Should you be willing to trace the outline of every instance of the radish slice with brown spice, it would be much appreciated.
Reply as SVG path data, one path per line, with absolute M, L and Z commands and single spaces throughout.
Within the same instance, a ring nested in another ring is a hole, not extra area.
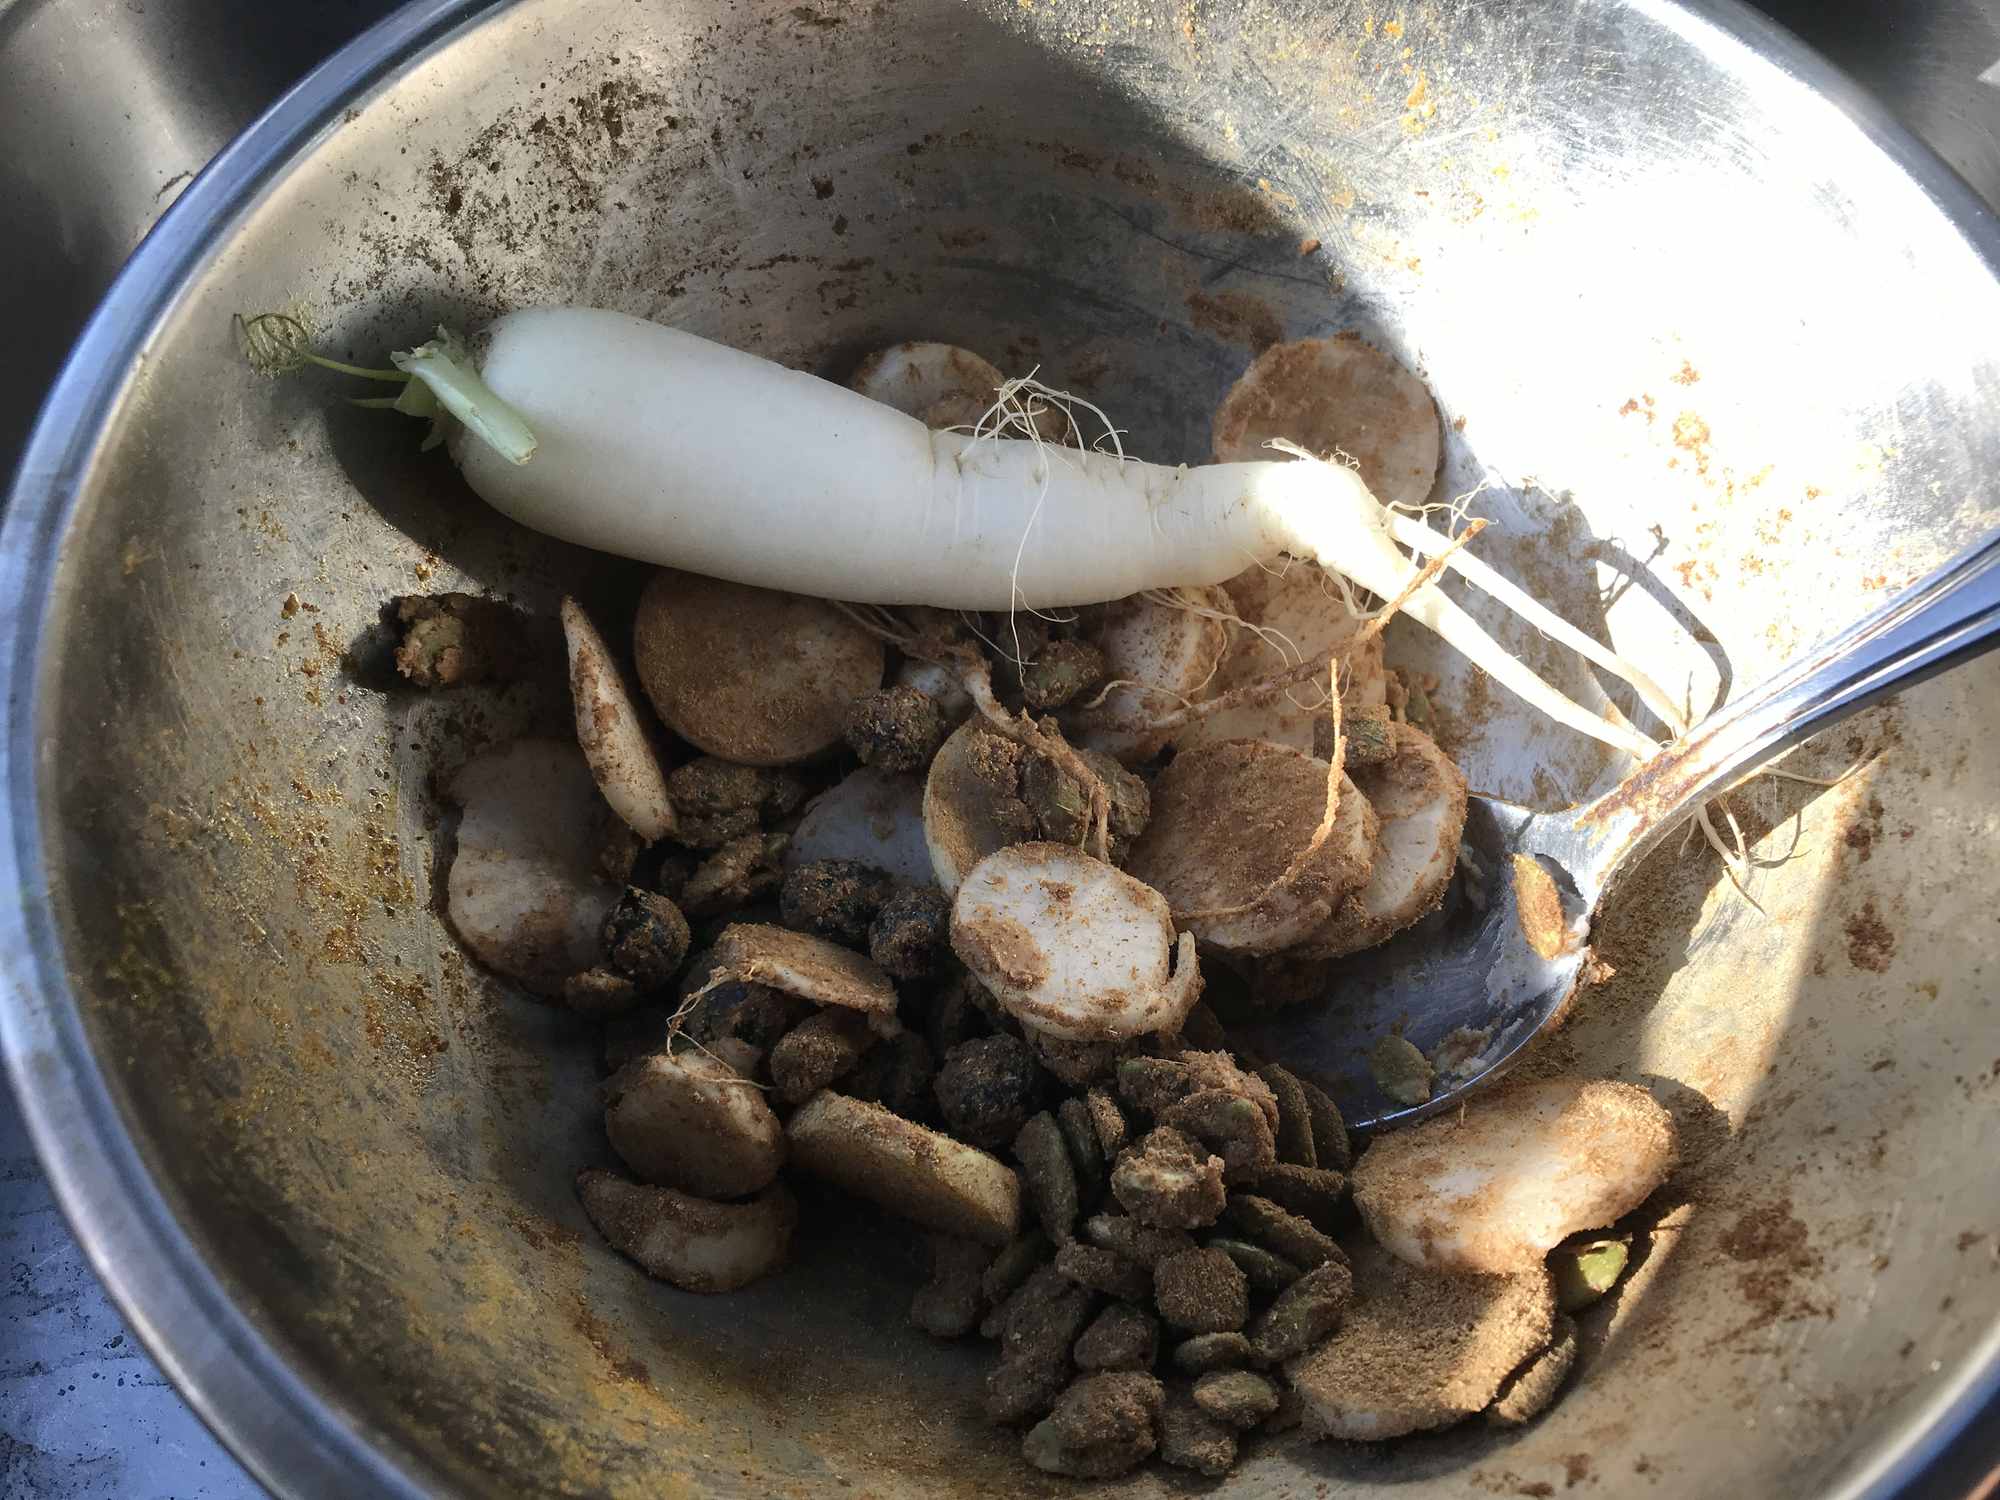
M 1339 905 L 1331 918 L 1299 944 L 1298 956 L 1313 958 L 1339 957 L 1375 945 L 1422 918 L 1439 904 L 1454 872 L 1467 814 L 1467 783 L 1461 771 L 1423 732 L 1407 724 L 1391 724 L 1392 757 L 1372 765 L 1354 765 L 1349 775 L 1380 821 L 1378 848 L 1367 882 Z
M 1167 902 L 1156 890 L 1069 845 L 1037 842 L 1011 846 L 985 858 L 972 869 L 957 892 L 950 923 L 953 950 L 1011 1014 L 1045 1034 L 1067 1041 L 1118 1041 L 1153 1033 L 1177 1031 L 1200 993 L 1201 982 L 1191 933 L 1176 938 Z
M 665 767 L 640 709 L 634 702 L 623 673 L 598 629 L 575 599 L 565 597 L 559 607 L 565 639 L 578 742 L 607 802 L 625 823 L 648 842 L 671 836 L 675 830 L 674 808 L 667 788 Z
M 1293 1359 L 1285 1369 L 1304 1406 L 1304 1427 L 1310 1436 L 1360 1441 L 1382 1440 L 1449 1425 L 1486 1408 L 1513 1371 L 1549 1345 L 1555 1326 L 1554 1298 L 1548 1274 L 1537 1265 L 1516 1276 L 1448 1275 L 1407 1265 L 1372 1244 L 1353 1247 L 1353 1294 L 1334 1333 L 1314 1349 Z
M 858 393 L 920 420 L 933 429 L 973 426 L 992 404 L 1005 379 L 999 370 L 980 356 L 958 346 L 938 342 L 910 341 L 879 350 L 862 361 L 847 383 Z
M 841 742 L 847 709 L 855 698 L 880 686 L 886 664 L 883 644 L 826 600 L 743 585 L 664 568 L 646 586 L 636 615 L 634 648 L 639 678 L 656 711 L 673 731 L 710 754 L 747 766 L 776 766 L 806 760 Z
M 902 881 L 926 885 L 934 879 L 931 855 L 925 839 L 923 808 L 925 781 L 921 775 L 890 773 L 865 765 L 807 804 L 785 852 L 786 870 L 828 859 L 854 860 L 885 871 Z
M 659 1052 L 630 1062 L 605 1084 L 605 1128 L 614 1150 L 641 1180 L 709 1197 L 735 1198 L 759 1191 L 775 1179 L 784 1159 L 783 1129 L 757 1086 L 719 1058 L 692 1050 L 680 1053 Z
M 1302 340 L 1272 346 L 1256 358 L 1223 399 L 1213 424 L 1213 450 L 1217 462 L 1250 461 L 1271 456 L 1265 445 L 1273 439 L 1289 440 L 1325 459 L 1351 458 L 1370 491 L 1385 505 L 1423 505 L 1433 489 L 1440 458 L 1441 428 L 1436 405 L 1425 383 L 1394 358 L 1352 337 Z
M 1638 1206 L 1665 1180 L 1677 1156 L 1673 1117 L 1645 1091 L 1621 1082 L 1568 1079 L 1514 1086 L 1469 1100 L 1463 1112 L 1378 1137 L 1359 1159 L 1350 1178 L 1355 1200 L 1372 1235 L 1409 1264 L 1454 1272 L 1504 1273 L 1539 1267 L 1544 1256 L 1571 1233 L 1606 1226 Z
M 925 781 L 923 797 L 923 829 L 934 878 L 948 896 L 956 892 L 969 871 L 988 855 L 1032 835 L 1031 815 L 1016 793 L 1021 747 L 974 718 L 952 732 L 934 758 Z
M 1225 585 L 1237 622 L 1210 686 L 1210 696 L 1235 693 L 1248 701 L 1196 718 L 1174 735 L 1182 748 L 1230 739 L 1261 739 L 1309 751 L 1314 747 L 1314 719 L 1323 716 L 1327 698 L 1327 682 L 1279 682 L 1260 695 L 1249 690 L 1303 662 L 1339 658 L 1343 664 L 1343 702 L 1348 709 L 1386 702 L 1386 678 L 1380 633 L 1368 633 L 1356 644 L 1367 618 L 1352 608 L 1334 578 L 1313 562 L 1282 557 L 1273 564 L 1252 568 Z
M 613 830 L 629 841 L 604 803 L 587 762 L 575 745 L 556 740 L 520 739 L 485 752 L 465 764 L 442 786 L 445 797 L 463 810 L 447 882 L 447 915 L 454 930 L 479 962 L 545 996 L 560 996 L 564 981 L 600 962 L 602 923 L 622 892 L 622 885 L 606 878 L 599 859 Z
M 1159 752 L 1169 737 L 1159 721 L 1210 690 L 1229 641 L 1228 619 L 1235 613 L 1232 601 L 1222 590 L 1213 587 L 1180 589 L 1132 596 L 1108 605 L 1085 636 L 1105 654 L 1105 688 L 1062 715 L 1076 744 L 1130 761 L 1144 760 Z
M 902 1029 L 896 1015 L 896 995 L 889 977 L 869 959 L 826 939 L 767 924 L 733 923 L 724 929 L 710 950 L 711 982 L 735 980 L 759 984 L 825 1006 L 838 1006 L 862 1012 L 878 1035 L 892 1036 Z
M 822 1090 L 793 1114 L 786 1127 L 792 1164 L 927 1228 L 994 1246 L 1005 1245 L 1019 1233 L 1022 1215 L 1021 1186 L 1015 1172 L 991 1154 L 897 1115 L 877 1104 Z
M 1340 904 L 1368 879 L 1376 832 L 1376 818 L 1351 782 L 1343 779 L 1333 825 L 1322 839 L 1330 765 L 1294 748 L 1257 741 L 1231 741 L 1181 752 L 1153 783 L 1154 817 L 1133 847 L 1127 868 L 1166 897 L 1176 920 L 1204 942 L 1234 953 L 1261 954 L 1292 946 L 1327 921 Z
M 578 1194 L 588 1217 L 614 1248 L 634 1260 L 648 1273 L 694 1293 L 721 1293 L 737 1290 L 780 1268 L 787 1257 L 797 1219 L 796 1201 L 782 1184 L 774 1184 L 746 1203 L 715 1203 L 670 1188 L 633 1183 L 606 1169 L 587 1169 L 577 1177 Z

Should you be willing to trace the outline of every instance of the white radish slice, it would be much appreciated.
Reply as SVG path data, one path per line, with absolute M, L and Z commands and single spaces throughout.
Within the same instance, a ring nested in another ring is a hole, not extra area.
M 1449 1425 L 1485 1408 L 1514 1369 L 1549 1345 L 1554 1327 L 1554 1299 L 1550 1279 L 1540 1265 L 1514 1276 L 1448 1275 L 1409 1266 L 1375 1245 L 1363 1243 L 1352 1250 L 1353 1293 L 1337 1330 L 1318 1347 L 1290 1361 L 1285 1370 L 1304 1406 L 1304 1428 L 1313 1436 L 1362 1441 L 1381 1440 Z
M 923 421 L 934 429 L 973 425 L 992 404 L 1005 378 L 995 366 L 967 349 L 941 342 L 911 341 L 882 349 L 864 359 L 847 382 L 852 390 Z
M 1017 746 L 976 719 L 963 724 L 949 736 L 934 758 L 925 781 L 922 809 L 924 835 L 933 876 L 947 896 L 955 893 L 971 869 L 986 857 L 1028 835 L 1027 813 L 1011 783 L 1005 784 L 1021 752 Z
M 865 765 L 807 804 L 788 845 L 784 861 L 787 871 L 800 865 L 828 859 L 854 860 L 886 871 L 898 879 L 924 885 L 933 880 L 933 865 L 925 837 L 923 813 L 924 778 L 915 774 L 896 774 Z
M 1229 953 L 1260 954 L 1290 947 L 1325 923 L 1346 898 L 1368 879 L 1376 832 L 1375 815 L 1344 777 L 1333 827 L 1317 849 L 1312 848 L 1326 810 L 1329 764 L 1297 749 L 1258 741 L 1231 741 L 1182 751 L 1152 784 L 1153 814 L 1126 861 L 1129 872 L 1164 895 L 1177 921 L 1199 939 Z
M 786 1260 L 797 1219 L 796 1201 L 782 1184 L 774 1184 L 749 1202 L 736 1204 L 710 1202 L 669 1188 L 633 1183 L 606 1169 L 587 1169 L 577 1177 L 578 1194 L 587 1215 L 611 1245 L 651 1274 L 691 1293 L 719 1293 L 737 1290 L 778 1269 Z
M 1386 677 L 1379 631 L 1356 647 L 1352 642 L 1366 621 L 1350 611 L 1333 578 L 1317 565 L 1300 559 L 1280 558 L 1272 566 L 1251 568 L 1225 585 L 1239 623 L 1217 668 L 1208 696 L 1245 690 L 1304 661 L 1340 657 L 1348 668 L 1343 703 L 1351 709 L 1386 702 Z M 1316 681 L 1286 683 L 1240 705 L 1198 717 L 1174 737 L 1181 747 L 1233 739 L 1261 739 L 1310 751 L 1313 747 L 1314 721 L 1326 699 L 1325 676 Z
M 724 929 L 710 951 L 711 978 L 757 983 L 824 1006 L 838 1006 L 862 1012 L 878 1035 L 891 1036 L 901 1030 L 896 1013 L 896 995 L 889 977 L 868 958 L 817 936 L 767 924 L 734 923 Z
M 1011 846 L 983 859 L 959 886 L 950 923 L 953 950 L 1011 1014 L 1041 1032 L 1067 1041 L 1119 1041 L 1151 1033 L 1177 1031 L 1202 989 L 1192 935 L 1183 932 L 1177 946 L 1167 902 L 1158 892 L 1112 866 L 1067 845 L 1037 842 Z
M 697 1051 L 674 1054 L 663 1052 L 634 1060 L 606 1083 L 605 1126 L 613 1148 L 640 1180 L 714 1198 L 737 1198 L 760 1190 L 775 1179 L 784 1159 L 783 1129 L 758 1088 L 726 1063 Z
M 902 1217 L 936 1231 L 996 1246 L 1008 1244 L 1021 1230 L 1021 1183 L 1013 1170 L 988 1153 L 895 1114 L 877 1104 L 822 1090 L 794 1113 L 785 1128 L 793 1165 L 823 1178 Z
M 777 766 L 811 758 L 841 741 L 846 711 L 854 698 L 881 685 L 885 664 L 884 646 L 829 602 L 663 568 L 650 580 L 641 597 L 635 625 L 635 657 L 640 681 L 657 712 L 673 731 L 714 756 L 749 766 Z
M 675 830 L 674 808 L 666 785 L 666 768 L 617 663 L 596 626 L 574 599 L 565 597 L 559 608 L 565 637 L 578 742 L 605 799 L 622 820 L 648 842 L 671 836 Z
M 464 810 L 447 882 L 447 914 L 454 930 L 479 962 L 545 996 L 560 996 L 564 981 L 600 962 L 600 928 L 623 887 L 606 879 L 599 862 L 609 831 L 617 826 L 601 797 L 585 758 L 575 745 L 556 740 L 520 739 L 481 754 L 462 766 L 443 787 L 445 797 Z
M 1454 871 L 1467 814 L 1467 783 L 1462 773 L 1425 733 L 1407 724 L 1391 724 L 1392 758 L 1352 769 L 1352 779 L 1380 821 L 1378 847 L 1367 883 L 1341 903 L 1330 919 L 1299 946 L 1299 956 L 1315 958 L 1340 957 L 1377 944 L 1427 915 L 1441 900 Z
M 1114 685 L 1062 716 L 1074 744 L 1131 761 L 1148 759 L 1163 747 L 1170 735 L 1157 726 L 1166 716 L 1208 693 L 1230 638 L 1226 619 L 1235 612 L 1231 600 L 1223 591 L 1212 587 L 1175 590 L 1178 605 L 1161 596 L 1136 595 L 1110 604 L 1086 637 L 1106 655 L 1105 681 Z
M 1302 340 L 1275 345 L 1259 356 L 1223 399 L 1213 424 L 1213 453 L 1219 463 L 1272 458 L 1265 442 L 1285 438 L 1321 457 L 1335 460 L 1335 449 L 1353 459 L 1364 482 L 1383 505 L 1423 505 L 1431 494 L 1439 463 L 1442 431 L 1435 403 L 1425 383 L 1390 356 L 1352 337 Z
M 1676 1134 L 1672 1117 L 1647 1092 L 1613 1081 L 1562 1080 L 1514 1086 L 1470 1100 L 1462 1112 L 1377 1138 L 1357 1163 L 1351 1178 L 1356 1203 L 1370 1231 L 1386 1248 L 1411 1264 L 1458 1272 L 1513 1272 L 1539 1265 L 1549 1250 L 1573 1232 L 1607 1226 L 1642 1202 L 1664 1181 L 1676 1158 Z

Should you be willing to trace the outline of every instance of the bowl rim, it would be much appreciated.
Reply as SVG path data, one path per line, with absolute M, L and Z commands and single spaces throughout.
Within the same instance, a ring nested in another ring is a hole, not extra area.
M 388 82 L 521 0 L 411 0 L 316 66 L 221 151 L 178 198 L 130 257 L 72 348 L 42 405 L 0 515 L 0 600 L 0 678 L 9 705 L 0 758 L 8 821 L 0 846 L 0 887 L 20 892 L 19 906 L 0 906 L 0 1053 L 52 1189 L 93 1268 L 132 1330 L 197 1414 L 258 1481 L 277 1496 L 333 1499 L 361 1492 L 419 1500 L 458 1492 L 444 1466 L 377 1427 L 288 1358 L 278 1337 L 237 1304 L 181 1225 L 148 1170 L 90 1045 L 68 979 L 41 846 L 43 650 L 61 545 L 95 457 L 150 343 L 199 273 L 260 198 L 334 128 L 356 97 Z M 1742 0 L 1628 0 L 1704 47 L 1734 42 L 1835 108 L 1916 185 L 1999 280 L 2000 220 L 1952 168 L 1834 65 Z M 1848 1465 L 1835 1495 L 1843 1500 L 1968 1495 L 2000 1457 L 2000 1320 L 1956 1372 Z

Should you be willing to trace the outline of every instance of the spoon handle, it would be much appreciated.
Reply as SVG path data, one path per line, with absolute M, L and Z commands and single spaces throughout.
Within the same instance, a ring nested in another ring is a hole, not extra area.
M 1676 815 L 1729 788 L 1743 776 L 1826 727 L 1900 689 L 1906 688 L 2000 643 L 2000 531 L 1905 590 L 1865 619 L 1821 644 L 1750 691 L 1733 699 L 1680 741 L 1634 770 L 1619 786 L 1577 813 L 1577 823 L 1624 835 L 1607 839 L 1622 864 L 1678 820 Z

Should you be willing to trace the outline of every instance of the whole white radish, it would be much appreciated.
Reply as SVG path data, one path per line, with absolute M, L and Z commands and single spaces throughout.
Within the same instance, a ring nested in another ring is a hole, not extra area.
M 1392 518 L 1354 471 L 1324 462 L 1261 461 L 1174 468 L 988 433 L 939 432 L 850 390 L 677 330 L 604 309 L 540 308 L 505 314 L 487 329 L 478 373 L 448 338 L 395 357 L 466 425 L 451 437 L 452 450 L 469 483 L 489 503 L 527 526 L 586 546 L 744 583 L 866 603 L 990 610 L 1097 603 L 1154 588 L 1213 585 L 1283 551 L 1306 557 L 1387 598 L 1414 575 L 1396 540 L 1437 554 L 1448 541 L 1409 517 Z M 1615 746 L 1644 755 L 1652 742 L 1573 703 L 1505 649 L 1439 589 L 1426 585 L 1403 609 L 1548 716 Z

